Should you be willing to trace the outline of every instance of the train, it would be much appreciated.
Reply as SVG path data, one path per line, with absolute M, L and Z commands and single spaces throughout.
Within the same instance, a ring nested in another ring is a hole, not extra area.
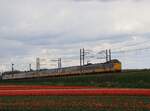
M 1 79 L 4 80 L 19 79 L 36 78 L 48 77 L 59 76 L 67 76 L 76 75 L 93 74 L 98 73 L 100 74 L 110 72 L 121 72 L 122 68 L 121 62 L 119 60 L 115 59 L 102 63 L 88 64 L 81 66 L 74 66 L 61 68 L 51 69 L 40 70 L 36 71 L 20 72 L 15 72 L 3 73 Z

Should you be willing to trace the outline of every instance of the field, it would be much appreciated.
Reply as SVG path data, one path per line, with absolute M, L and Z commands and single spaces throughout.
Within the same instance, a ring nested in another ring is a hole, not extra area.
M 150 97 L 146 97 L 140 96 L 142 97 L 132 96 L 18 96 L 16 97 L 1 97 L 0 100 L 0 109 L 4 111 L 4 110 L 11 111 L 13 110 L 18 111 L 34 111 L 32 110 L 39 111 L 149 111 L 150 109 Z
M 45 78 L 39 79 L 41 78 L 36 79 L 20 80 L 10 80 L 0 81 L 0 84 L 10 84 L 35 85 L 57 85 L 74 86 L 90 86 L 110 88 L 110 87 L 113 88 L 150 88 L 150 70 L 142 70 L 138 71 L 134 70 L 136 71 L 126 71 L 119 73 L 110 73 L 102 74 L 84 75 L 76 76 L 58 77 Z
M 70 95 L 63 95 L 55 96 L 57 95 L 50 96 L 46 96 L 42 95 L 44 96 L 1 96 L 0 99 L 0 110 L 7 111 L 13 111 L 11 110 L 20 111 L 34 111 L 32 110 L 39 111 L 150 111 L 150 96 L 117 95 L 78 95 L 74 96 Z M 36 89 L 41 88 L 41 87 L 45 89 L 50 88 L 48 87 L 57 88 L 61 88 L 62 90 L 62 86 L 67 86 L 64 90 L 69 89 L 73 86 L 77 86 L 75 88 L 81 89 L 84 88 L 140 88 L 149 89 L 150 87 L 150 71 L 148 70 L 144 70 L 142 71 L 126 71 L 119 73 L 96 74 L 90 75 L 71 76 L 63 77 L 41 78 L 35 79 L 13 80 L 9 80 L 1 81 L 0 84 L 1 87 L 0 90 L 14 90 L 14 86 L 19 85 L 19 89 L 17 90 L 26 90 L 30 89 L 32 90 L 34 89 L 33 85 L 39 85 L 41 86 L 36 86 Z M 3 87 L 3 85 L 8 86 L 8 87 Z M 10 88 L 11 85 L 12 88 Z M 25 86 L 20 86 L 23 85 Z

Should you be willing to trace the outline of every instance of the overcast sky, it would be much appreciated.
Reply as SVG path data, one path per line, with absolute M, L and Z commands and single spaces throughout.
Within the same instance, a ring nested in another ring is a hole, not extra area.
M 150 5 L 150 0 L 0 0 L 0 61 L 1 69 L 5 70 L 10 68 L 10 64 L 13 63 L 20 65 L 25 65 L 23 67 L 27 67 L 29 63 L 34 63 L 36 57 L 40 57 L 46 60 L 42 63 L 44 64 L 50 62 L 50 59 L 54 59 L 60 57 L 64 58 L 68 58 L 73 56 L 72 64 L 77 65 L 79 64 L 79 49 L 84 47 L 85 49 L 89 49 L 94 51 L 94 53 L 100 51 L 104 49 L 110 48 L 114 51 L 127 50 L 132 50 L 142 48 L 150 47 Z M 114 58 L 120 59 L 123 63 L 123 68 L 146 68 L 150 67 L 149 60 L 150 50 L 146 49 L 148 50 L 143 50 L 131 52 L 114 54 Z M 66 60 L 65 65 L 70 63 Z M 49 67 L 55 63 L 52 63 Z

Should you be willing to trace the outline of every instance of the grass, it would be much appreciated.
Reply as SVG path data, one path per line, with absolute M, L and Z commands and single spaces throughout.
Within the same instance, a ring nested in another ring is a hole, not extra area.
M 0 100 L 0 110 L 6 111 L 4 110 L 11 111 L 13 110 L 18 111 L 34 111 L 32 110 L 39 111 L 134 111 L 149 111 L 150 109 L 150 97 L 146 97 L 128 96 L 26 96 L 28 97 L 22 96 L 19 96 L 15 97 L 1 97 Z
M 36 79 L 32 79 L 16 80 L 10 80 L 0 81 L 0 84 L 11 84 L 36 85 L 69 85 L 73 86 L 76 85 L 89 86 L 104 87 L 121 88 L 150 88 L 150 70 L 141 70 L 139 71 L 126 71 L 119 73 L 114 73 L 98 74 L 84 75 L 76 76 L 58 77 L 40 78 Z

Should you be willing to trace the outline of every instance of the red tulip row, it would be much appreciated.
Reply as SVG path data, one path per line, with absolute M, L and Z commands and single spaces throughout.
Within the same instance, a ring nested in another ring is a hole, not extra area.
M 72 95 L 74 96 L 79 95 L 88 96 L 105 95 L 117 95 L 115 96 L 122 95 L 127 95 L 131 96 L 129 95 L 138 96 L 150 96 L 150 89 L 118 89 L 120 88 L 116 89 L 109 89 L 101 88 L 103 89 L 95 88 L 91 88 L 75 89 L 46 89 L 40 88 L 42 89 L 25 89 L 27 90 L 22 89 L 18 89 L 4 90 L 0 90 L 0 96 L 50 96 L 54 95 L 61 96 Z

